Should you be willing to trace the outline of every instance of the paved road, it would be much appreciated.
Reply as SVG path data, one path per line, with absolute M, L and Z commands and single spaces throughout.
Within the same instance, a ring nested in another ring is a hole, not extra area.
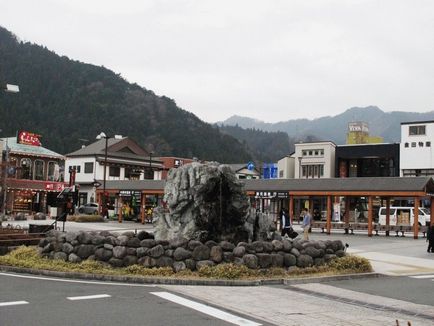
M 70 326 L 81 325 L 120 325 L 124 326 L 131 325 L 214 325 L 218 326 L 238 324 L 247 326 L 268 325 L 262 321 L 258 321 L 250 316 L 235 315 L 227 310 L 216 310 L 206 305 L 202 305 L 198 300 L 192 301 L 186 301 L 184 296 L 175 295 L 166 289 L 156 286 L 119 284 L 115 285 L 65 280 L 65 282 L 31 276 L 0 273 L 0 325 L 4 326 L 37 325 L 66 325 Z

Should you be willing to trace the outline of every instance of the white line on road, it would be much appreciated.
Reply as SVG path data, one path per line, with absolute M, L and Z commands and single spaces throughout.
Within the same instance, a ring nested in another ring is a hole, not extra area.
M 151 294 L 158 296 L 162 298 L 184 306 L 225 321 L 236 325 L 249 326 L 259 326 L 263 324 L 261 324 L 245 319 L 223 311 L 191 300 L 186 299 L 182 297 L 172 294 L 168 292 L 151 292 Z
M 80 280 L 64 279 L 58 278 L 42 277 L 36 276 L 20 275 L 0 272 L 0 276 L 7 276 L 21 278 L 33 279 L 51 281 L 63 282 L 74 283 L 90 284 L 101 285 L 111 285 L 120 286 L 141 287 L 155 287 L 158 285 L 146 284 L 136 284 L 122 283 L 106 282 L 100 281 L 102 282 L 94 281 L 84 281 Z
M 24 301 L 13 301 L 11 302 L 0 302 L 0 307 L 3 306 L 7 306 L 20 305 L 27 304 L 30 302 Z
M 106 298 L 111 297 L 111 295 L 105 294 L 99 294 L 97 295 L 80 296 L 72 297 L 67 297 L 67 299 L 72 301 L 81 300 L 98 299 L 102 298 Z
M 417 275 L 409 276 L 409 277 L 418 279 L 422 279 L 433 278 L 434 280 L 434 274 L 430 274 L 428 275 Z

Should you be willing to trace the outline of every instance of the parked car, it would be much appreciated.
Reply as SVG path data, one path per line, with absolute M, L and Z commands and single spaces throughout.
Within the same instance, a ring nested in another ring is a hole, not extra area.
M 99 205 L 96 203 L 87 203 L 83 205 L 82 205 L 78 208 L 78 212 L 81 214 L 91 214 L 95 215 L 99 214 Z
M 414 207 L 398 207 L 390 206 L 390 225 L 413 225 L 414 219 Z M 418 219 L 419 225 L 429 225 L 430 219 L 430 211 L 426 208 L 420 207 L 418 210 Z M 381 207 L 379 211 L 379 224 L 384 225 L 386 224 L 386 207 Z

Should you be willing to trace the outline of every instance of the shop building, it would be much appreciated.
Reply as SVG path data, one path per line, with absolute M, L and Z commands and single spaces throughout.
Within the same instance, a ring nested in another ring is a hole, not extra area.
M 57 196 L 63 189 L 65 185 L 63 176 L 65 157 L 48 149 L 43 147 L 40 141 L 40 136 L 29 132 L 21 131 L 17 137 L 2 138 L 0 142 L 2 148 L 1 199 L 0 203 L 2 210 L 5 214 L 15 214 L 19 213 L 30 214 L 38 212 L 49 213 L 49 207 L 57 207 Z
M 78 206 L 90 202 L 99 202 L 96 193 L 98 186 L 102 191 L 104 182 L 119 180 L 128 180 L 132 181 L 149 179 L 157 180 L 161 179 L 163 167 L 162 163 L 159 159 L 152 156 L 152 154 L 144 149 L 133 140 L 127 137 L 122 137 L 118 138 L 113 138 L 101 139 L 87 146 L 66 155 L 65 170 L 65 179 L 70 180 L 73 170 L 75 174 L 72 183 L 79 186 L 79 191 Z M 107 204 L 110 210 L 115 206 L 115 198 L 110 197 Z
M 335 176 L 340 178 L 351 177 L 399 177 L 399 172 L 400 156 L 399 149 L 400 145 L 398 143 L 390 144 L 370 144 L 348 145 L 341 145 L 337 146 L 335 156 L 336 164 Z
M 227 164 L 235 174 L 235 176 L 239 179 L 259 179 L 260 177 L 260 173 L 251 161 L 247 164 Z
M 184 158 L 169 156 L 171 157 L 158 157 L 157 159 L 161 161 L 163 166 L 162 170 L 161 171 L 161 179 L 166 181 L 169 170 L 173 168 L 177 168 L 186 164 L 191 163 L 196 160 L 192 159 Z
M 400 156 L 400 175 L 405 177 L 414 176 L 434 176 L 434 152 L 432 148 L 434 140 L 434 121 L 420 121 L 418 122 L 405 122 L 401 123 L 401 133 Z

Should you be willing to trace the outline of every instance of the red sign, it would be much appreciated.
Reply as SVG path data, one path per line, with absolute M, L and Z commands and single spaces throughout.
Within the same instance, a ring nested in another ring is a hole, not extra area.
M 27 145 L 37 146 L 41 146 L 41 142 L 40 141 L 41 135 L 25 131 L 20 131 L 18 134 L 17 139 L 17 143 Z
M 62 183 L 46 183 L 45 186 L 45 190 L 50 191 L 55 191 L 59 192 L 63 190 L 64 188 L 64 184 Z

